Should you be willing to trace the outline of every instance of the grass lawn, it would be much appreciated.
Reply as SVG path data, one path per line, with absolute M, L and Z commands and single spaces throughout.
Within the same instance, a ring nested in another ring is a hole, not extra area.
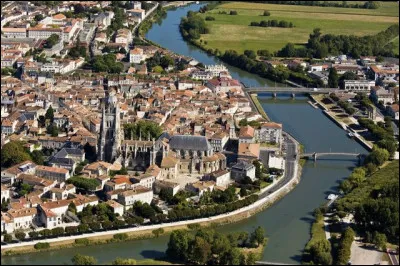
M 231 2 L 219 6 L 215 9 L 202 15 L 204 17 L 212 15 L 217 20 L 205 22 L 210 25 L 211 30 L 210 34 L 202 35 L 202 40 L 207 42 L 206 48 L 217 48 L 222 51 L 229 49 L 233 49 L 242 52 L 247 49 L 253 50 L 266 49 L 273 51 L 279 50 L 289 42 L 299 45 L 305 44 L 314 28 L 320 27 L 323 33 L 340 34 L 354 34 L 359 36 L 370 35 L 374 34 L 387 28 L 393 24 L 398 23 L 399 12 L 397 3 L 386 3 L 382 2 L 380 8 L 375 10 L 365 9 L 325 7 L 300 6 L 269 4 L 263 4 L 239 2 Z M 295 28 L 282 28 L 272 27 L 266 28 L 249 26 L 252 21 L 273 20 L 285 20 L 294 24 Z M 235 9 L 239 14 L 235 16 L 218 14 L 221 11 L 230 11 Z M 271 16 L 267 17 L 262 16 L 264 10 L 271 11 Z

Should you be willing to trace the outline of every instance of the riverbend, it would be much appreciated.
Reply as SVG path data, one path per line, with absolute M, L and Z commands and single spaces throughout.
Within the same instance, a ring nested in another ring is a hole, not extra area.
M 352 168 L 356 166 L 356 162 L 350 159 L 334 158 L 329 158 L 325 160 L 320 160 L 316 163 L 309 161 L 305 163 L 300 182 L 293 191 L 269 208 L 243 221 L 218 228 L 220 232 L 251 231 L 258 226 L 262 226 L 266 230 L 269 240 L 263 255 L 263 261 L 272 261 L 299 264 L 301 257 L 302 251 L 310 236 L 309 233 L 313 219 L 312 211 L 326 201 L 326 196 L 337 191 L 338 183 L 350 174 Z M 297 97 L 293 101 L 290 96 L 279 96 L 274 100 L 267 96 L 259 95 L 260 104 L 272 120 L 283 124 L 284 130 L 292 135 L 305 146 L 305 151 L 322 152 L 330 149 L 347 152 L 366 152 L 357 142 L 347 138 L 346 133 L 329 120 L 319 109 L 315 109 L 307 103 L 308 98 Z M 108 262 L 117 257 L 141 259 L 163 257 L 167 246 L 168 236 L 162 236 L 157 238 L 94 246 L 51 251 L 46 252 L 46 257 L 41 253 L 24 254 L 18 256 L 2 257 L 2 264 L 41 265 L 70 263 L 70 259 L 77 253 L 96 257 L 99 263 Z M 168 11 L 166 19 L 159 25 L 154 25 L 147 35 L 147 38 L 174 52 L 195 58 L 198 61 L 207 64 L 222 63 L 202 51 L 184 42 L 179 32 L 179 20 L 190 10 L 198 11 L 199 5 L 192 5 Z M 262 86 L 270 85 L 274 83 L 232 67 L 227 66 L 233 77 L 240 80 L 249 86 Z

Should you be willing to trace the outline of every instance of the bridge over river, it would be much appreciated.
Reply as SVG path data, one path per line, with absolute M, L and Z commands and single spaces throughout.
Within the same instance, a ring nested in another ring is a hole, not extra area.
M 341 156 L 348 157 L 355 157 L 359 159 L 361 161 L 364 157 L 366 155 L 359 153 L 355 153 L 337 152 L 322 152 L 316 153 L 318 152 L 315 152 L 311 153 L 307 153 L 301 154 L 301 158 L 313 158 L 315 162 L 320 157 L 336 156 L 337 157 Z
M 290 87 L 246 87 L 242 89 L 248 93 L 261 93 L 266 92 L 273 93 L 274 97 L 278 93 L 291 93 L 293 97 L 296 94 L 328 94 L 333 93 L 338 91 L 338 89 L 336 88 L 316 88 L 296 87 L 298 88 Z

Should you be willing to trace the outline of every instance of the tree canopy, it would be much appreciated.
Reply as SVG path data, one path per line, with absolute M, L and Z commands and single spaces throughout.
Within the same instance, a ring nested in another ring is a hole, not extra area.
M 142 139 L 148 139 L 150 136 L 150 140 L 151 139 L 155 138 L 156 139 L 161 135 L 163 131 L 161 127 L 155 123 L 151 121 L 140 120 L 139 122 L 127 124 L 123 125 L 124 129 L 125 139 L 133 139 L 138 140 L 141 135 Z
M 26 148 L 24 146 L 24 142 L 18 141 L 10 141 L 3 146 L 1 150 L 1 166 L 4 167 L 10 167 L 15 165 L 24 161 L 30 160 L 32 159 Z

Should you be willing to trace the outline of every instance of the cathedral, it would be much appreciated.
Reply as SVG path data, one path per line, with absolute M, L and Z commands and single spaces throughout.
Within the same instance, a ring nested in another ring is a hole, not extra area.
M 142 140 L 141 136 L 136 140 L 125 140 L 123 131 L 121 127 L 120 107 L 117 98 L 115 94 L 111 94 L 103 101 L 102 110 L 102 115 L 98 145 L 98 160 L 105 161 L 111 163 L 118 162 L 129 170 L 138 171 L 144 171 L 152 165 L 158 165 L 161 169 L 163 178 L 170 179 L 177 178 L 179 173 L 194 174 L 204 174 L 226 169 L 226 156 L 219 152 L 215 153 L 213 147 L 205 136 L 179 135 L 171 136 L 164 132 L 157 140 L 153 139 Z

